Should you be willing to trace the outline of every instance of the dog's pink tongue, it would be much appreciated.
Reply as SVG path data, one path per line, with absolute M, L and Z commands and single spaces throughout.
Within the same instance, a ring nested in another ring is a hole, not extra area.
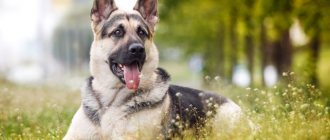
M 131 65 L 125 65 L 124 68 L 124 78 L 126 85 L 126 86 L 128 89 L 132 89 L 137 90 L 139 85 L 140 79 L 139 74 L 140 76 L 140 70 L 139 72 L 138 66 L 137 64 L 133 64 Z

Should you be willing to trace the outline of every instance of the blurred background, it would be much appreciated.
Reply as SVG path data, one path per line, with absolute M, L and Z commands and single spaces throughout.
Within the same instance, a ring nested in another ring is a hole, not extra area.
M 195 0 L 159 0 L 160 16 L 160 23 L 158 24 L 155 41 L 160 51 L 160 66 L 168 70 L 172 77 L 173 83 L 187 86 L 206 87 L 209 79 L 219 81 L 224 85 L 231 85 L 239 87 L 271 87 L 280 83 L 285 83 L 287 79 L 280 78 L 284 75 L 294 75 L 306 83 L 311 83 L 320 88 L 326 97 L 330 96 L 330 40 L 330 0 L 324 0 Z M 15 0 L 0 0 L 0 57 L 0 77 L 17 84 L 28 85 L 46 85 L 67 86 L 74 89 L 79 89 L 82 83 L 89 75 L 89 51 L 92 38 L 89 14 L 92 0 L 31 0 L 27 1 Z

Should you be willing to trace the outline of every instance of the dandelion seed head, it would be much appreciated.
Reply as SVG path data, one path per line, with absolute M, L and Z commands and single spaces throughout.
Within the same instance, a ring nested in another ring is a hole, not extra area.
M 293 92 L 292 95 L 295 96 L 297 95 L 297 92 Z
M 287 72 L 283 72 L 282 75 L 283 76 L 288 76 L 288 73 Z
M 211 111 L 207 111 L 206 115 L 209 116 L 213 115 L 212 114 L 212 112 Z
M 207 75 L 206 77 L 205 75 L 205 80 L 210 80 L 211 78 L 211 77 Z
M 214 80 L 219 81 L 220 80 L 220 76 L 216 76 L 215 75 Z
M 178 121 L 180 118 L 180 117 L 177 113 L 176 118 Z
M 311 105 L 307 104 L 304 104 L 300 106 L 300 109 L 304 110 L 305 109 L 309 107 Z
M 175 123 L 175 120 L 173 119 L 172 118 L 171 123 Z

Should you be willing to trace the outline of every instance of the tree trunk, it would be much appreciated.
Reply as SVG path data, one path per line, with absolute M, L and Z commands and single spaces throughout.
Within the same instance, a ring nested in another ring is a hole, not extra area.
M 292 58 L 293 50 L 290 38 L 289 29 L 287 29 L 282 32 L 282 35 L 279 40 L 274 42 L 275 48 L 274 56 L 275 66 L 276 68 L 279 76 L 280 76 L 284 73 L 282 72 L 290 72 L 291 70 Z
M 264 71 L 267 66 L 272 64 L 272 58 L 271 56 L 273 51 L 270 43 L 267 37 L 267 31 L 265 26 L 262 22 L 261 24 L 260 35 L 260 41 L 261 47 L 260 45 L 261 53 L 261 81 L 262 86 L 264 86 L 266 85 L 265 80 L 265 75 Z
M 249 34 L 245 36 L 245 41 L 247 56 L 247 63 L 250 76 L 250 86 L 253 86 L 254 84 L 254 48 L 253 39 L 252 35 L 249 35 Z
M 318 29 L 316 29 L 316 31 L 312 38 L 311 37 L 310 48 L 310 65 L 309 65 L 311 70 L 310 72 L 310 76 L 309 78 L 311 83 L 317 86 L 319 85 L 318 76 L 318 70 L 317 68 L 319 55 L 320 49 L 321 40 L 319 39 L 321 38 L 320 34 L 320 30 Z
M 314 31 L 311 38 L 310 47 L 310 62 L 309 60 L 310 66 L 309 64 L 310 70 L 309 79 L 311 83 L 317 86 L 319 86 L 318 75 L 318 62 L 320 49 L 321 43 L 321 31 L 320 27 L 321 15 L 320 10 L 313 15 L 313 31 Z

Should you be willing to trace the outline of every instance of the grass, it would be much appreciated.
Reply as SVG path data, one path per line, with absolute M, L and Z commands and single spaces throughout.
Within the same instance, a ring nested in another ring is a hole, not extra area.
M 330 139 L 330 113 L 329 115 L 330 108 L 326 105 L 329 101 L 323 93 L 313 85 L 303 82 L 292 72 L 290 73 L 284 73 L 283 78 L 287 82 L 283 82 L 271 88 L 264 89 L 252 88 L 241 89 L 230 85 L 225 85 L 214 78 L 208 81 L 211 89 L 217 91 L 231 98 L 242 107 L 247 117 L 255 124 L 254 131 L 243 131 L 248 129 L 246 125 L 240 126 L 236 130 L 231 133 L 223 133 L 219 130 L 220 134 L 216 136 L 211 136 L 212 138 L 216 137 L 216 139 L 265 139 L 302 140 L 311 139 L 326 140 Z
M 227 133 L 219 129 L 218 133 L 205 136 L 205 139 L 279 139 L 285 140 L 290 139 L 302 140 L 307 139 L 315 139 L 326 140 L 330 139 L 330 125 L 329 106 L 326 105 L 327 100 L 323 98 L 322 93 L 312 85 L 300 82 L 295 78 L 293 73 L 288 73 L 283 76 L 290 82 L 283 83 L 268 89 L 250 89 L 252 88 L 243 89 L 223 84 L 216 79 L 209 81 L 210 88 L 230 97 L 242 107 L 246 115 L 255 125 L 255 131 L 246 131 L 247 125 L 240 125 L 231 133 Z M 78 107 L 80 98 L 79 91 L 75 91 L 64 89 L 44 87 L 40 88 L 34 87 L 20 86 L 4 81 L 0 81 L 0 139 L 61 139 L 65 133 L 68 127 L 72 117 Z M 195 135 L 187 132 L 184 139 L 193 139 Z
M 61 139 L 65 133 L 73 115 L 77 108 L 79 104 L 79 100 L 80 96 L 78 91 L 71 91 L 44 87 L 40 88 L 34 87 L 20 86 L 9 83 L 5 81 L 1 81 L 0 84 L 0 139 L 44 139 Z

